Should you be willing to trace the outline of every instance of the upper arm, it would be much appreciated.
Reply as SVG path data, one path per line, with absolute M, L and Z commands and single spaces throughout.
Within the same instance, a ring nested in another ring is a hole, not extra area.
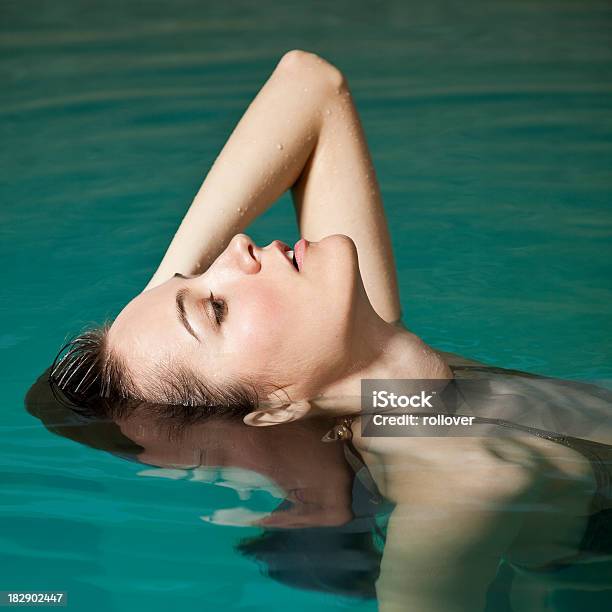
M 302 173 L 293 187 L 293 197 L 301 235 L 312 242 L 333 234 L 345 234 L 353 240 L 357 247 L 360 269 L 366 291 L 374 308 L 382 318 L 389 322 L 400 320 L 401 310 L 397 277 L 389 230 L 378 183 L 363 129 L 346 80 L 336 68 L 310 54 L 292 56 L 292 71 L 318 72 L 320 80 L 325 83 L 326 95 L 320 109 L 320 127 L 316 145 Z
M 442 612 L 484 609 L 487 588 L 495 576 L 503 550 L 513 534 L 504 522 L 501 512 L 496 518 L 492 513 L 470 512 L 440 508 L 409 507 L 405 505 L 398 505 L 394 510 L 389 522 L 380 573 L 376 587 L 381 612 L 387 612 L 413 609 L 422 612 Z
M 518 536 L 524 520 L 524 513 L 508 512 L 508 508 L 531 501 L 537 492 L 530 470 L 525 465 L 524 454 L 503 439 L 494 440 L 484 448 L 473 438 L 411 438 L 412 454 L 403 453 L 399 442 L 394 444 L 395 452 L 385 463 L 391 466 L 385 473 L 385 494 L 396 503 L 389 522 L 377 590 L 381 611 L 416 609 L 423 611 L 470 610 L 483 609 L 487 588 L 495 576 L 502 557 Z
M 520 498 L 525 491 L 523 471 L 511 469 L 510 482 L 500 482 L 498 486 L 485 486 L 470 481 L 466 486 L 453 484 L 451 476 L 431 483 L 431 489 L 413 497 L 407 491 L 407 499 L 397 504 L 390 518 L 377 589 L 381 612 L 410 609 L 424 611 L 484 610 L 487 589 L 494 578 L 504 553 L 516 538 L 522 524 L 521 514 L 504 511 L 510 502 Z M 495 482 L 502 480 L 498 475 Z

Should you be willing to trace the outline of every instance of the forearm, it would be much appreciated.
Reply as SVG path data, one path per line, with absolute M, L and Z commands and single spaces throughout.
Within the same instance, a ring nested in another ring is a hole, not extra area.
M 343 82 L 326 104 L 325 115 L 316 147 L 306 169 L 293 189 L 296 211 L 302 236 L 311 241 L 318 241 L 330 234 L 344 234 L 351 237 L 357 248 L 360 271 L 369 300 L 378 314 L 387 322 L 397 322 L 401 316 L 399 291 L 389 229 L 378 182 L 360 118 L 347 83 Z
M 321 125 L 324 99 L 337 84 L 334 80 L 340 78 L 331 66 L 315 56 L 293 52 L 285 55 L 243 116 L 210 170 L 173 239 L 159 267 L 146 288 L 160 284 L 177 272 L 192 274 L 206 269 L 223 250 L 233 235 L 242 231 L 259 215 L 266 211 L 298 178 L 314 148 Z

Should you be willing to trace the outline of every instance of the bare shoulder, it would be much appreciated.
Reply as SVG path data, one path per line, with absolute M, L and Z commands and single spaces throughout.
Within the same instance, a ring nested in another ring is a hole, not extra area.
M 495 500 L 504 500 L 525 492 L 533 480 L 533 461 L 529 455 L 529 450 L 503 439 L 486 439 L 474 437 L 361 437 L 356 427 L 355 445 L 362 455 L 383 495 L 397 503 L 431 502 L 448 504 L 480 502 L 485 503 Z

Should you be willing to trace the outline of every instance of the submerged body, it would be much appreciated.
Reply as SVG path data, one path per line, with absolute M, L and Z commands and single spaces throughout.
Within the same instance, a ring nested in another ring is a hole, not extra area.
M 476 422 L 471 437 L 414 437 L 382 438 L 362 437 L 360 423 L 354 422 L 352 445 L 369 469 L 381 493 L 396 504 L 389 520 L 385 551 L 377 589 L 381 610 L 404 610 L 408 605 L 420 610 L 484 610 L 487 593 L 502 570 L 514 576 L 509 598 L 514 609 L 537 609 L 554 588 L 612 588 L 612 579 L 594 586 L 583 577 L 565 582 L 558 571 L 582 564 L 612 568 L 612 433 L 609 416 L 612 412 L 612 393 L 597 387 L 482 366 L 453 366 L 454 382 L 460 392 L 463 384 L 481 379 L 477 396 L 469 384 L 456 413 L 474 415 Z M 551 421 L 564 422 L 563 435 L 545 428 Z

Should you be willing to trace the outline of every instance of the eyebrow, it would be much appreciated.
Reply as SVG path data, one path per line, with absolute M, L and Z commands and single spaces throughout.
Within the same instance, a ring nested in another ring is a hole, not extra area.
M 178 318 L 187 331 L 199 342 L 201 342 L 201 340 L 195 332 L 189 322 L 187 316 L 184 301 L 185 303 L 185 298 L 189 292 L 189 290 L 185 288 L 178 290 L 176 297 L 176 307 Z

